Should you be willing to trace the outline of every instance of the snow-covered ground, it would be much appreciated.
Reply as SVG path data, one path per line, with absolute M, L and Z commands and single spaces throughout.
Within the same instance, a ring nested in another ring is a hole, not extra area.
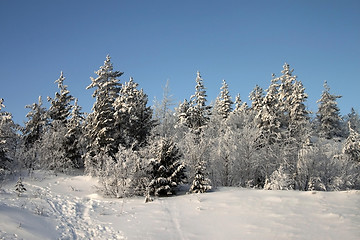
M 221 188 L 214 192 L 203 194 L 182 195 L 166 198 L 157 198 L 154 202 L 144 203 L 144 198 L 116 199 L 104 198 L 96 194 L 96 179 L 85 176 L 48 175 L 43 172 L 37 172 L 31 177 L 25 177 L 23 182 L 27 190 L 22 196 L 18 197 L 14 186 L 17 179 L 4 185 L 0 190 L 0 239 L 167 239 L 326 239 L 360 239 L 360 191 L 336 192 L 311 192 L 254 190 L 235 188 Z

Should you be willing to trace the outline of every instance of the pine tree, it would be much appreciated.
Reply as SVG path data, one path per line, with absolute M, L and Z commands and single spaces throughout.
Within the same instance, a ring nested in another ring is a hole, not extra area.
M 170 195 L 175 194 L 180 184 L 184 182 L 186 178 L 185 175 L 185 165 L 181 161 L 182 155 L 179 149 L 175 143 L 171 139 L 165 138 L 161 138 L 154 142 L 150 152 L 152 157 L 150 160 L 148 169 L 148 175 L 150 179 L 150 182 L 148 186 L 148 192 L 150 195 L 161 196 L 166 196 Z
M 115 126 L 115 117 L 114 115 L 115 111 L 113 105 L 120 91 L 120 84 L 118 78 L 124 73 L 117 71 L 113 71 L 113 65 L 111 62 L 110 56 L 108 54 L 103 66 L 101 66 L 99 70 L 94 73 L 98 76 L 95 78 L 91 78 L 91 84 L 86 88 L 88 89 L 95 88 L 93 95 L 92 95 L 96 100 L 93 106 L 92 111 L 88 116 L 86 122 L 86 134 L 88 141 L 85 163 L 86 171 L 90 173 L 95 173 L 94 169 L 98 167 L 102 168 L 102 162 L 98 163 L 95 156 L 103 152 L 112 157 L 114 157 L 118 147 L 115 137 L 117 132 Z
M 340 110 L 337 105 L 336 99 L 341 97 L 341 96 L 330 94 L 330 89 L 326 81 L 324 83 L 324 90 L 322 94 L 320 99 L 318 100 L 319 106 L 317 114 L 317 120 L 319 125 L 318 130 L 319 135 L 327 139 L 332 139 L 336 137 L 342 137 L 341 127 L 341 123 Z
M 114 115 L 116 131 L 119 134 L 115 135 L 117 143 L 122 145 L 127 148 L 134 146 L 134 142 L 135 143 L 140 146 L 146 144 L 147 137 L 149 136 L 152 129 L 156 122 L 152 118 L 152 109 L 147 106 L 148 97 L 143 91 L 142 89 L 138 90 L 138 84 L 133 81 L 133 78 L 130 78 L 129 82 L 124 83 L 121 88 L 120 94 L 116 99 L 113 105 L 115 110 Z
M 225 80 L 223 80 L 222 87 L 220 88 L 221 90 L 220 95 L 216 100 L 214 108 L 215 114 L 220 116 L 225 119 L 227 118 L 232 110 L 232 106 L 233 102 L 232 101 L 229 93 L 228 86 Z

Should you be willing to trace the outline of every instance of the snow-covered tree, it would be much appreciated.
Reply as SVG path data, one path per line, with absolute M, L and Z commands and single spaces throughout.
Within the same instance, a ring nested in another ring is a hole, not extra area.
M 84 124 L 84 117 L 81 111 L 81 107 L 77 104 L 77 99 L 75 99 L 69 119 L 67 125 L 66 141 L 67 151 L 67 156 L 72 162 L 74 167 L 79 168 L 83 167 L 84 163 L 82 157 L 85 151 L 85 146 L 86 142 L 84 136 L 84 132 L 83 128 Z
M 37 142 L 35 147 L 36 148 L 32 149 L 37 151 L 36 155 L 37 155 L 36 159 L 37 167 L 62 172 L 68 172 L 72 169 L 76 167 L 72 160 L 68 157 L 67 152 L 66 139 L 67 129 L 61 121 L 57 120 L 52 122 L 52 126 L 42 135 L 41 141 Z
M 257 112 L 262 108 L 263 100 L 264 96 L 264 92 L 262 88 L 260 86 L 256 85 L 254 89 L 252 91 L 249 96 L 249 98 L 252 102 L 251 107 L 251 109 Z
M 3 103 L 4 99 L 0 99 L 0 181 L 6 174 L 11 172 L 14 166 L 15 157 L 15 153 L 16 147 L 18 143 L 17 126 L 12 120 L 12 116 L 9 112 L 3 111 L 4 106 Z
M 281 166 L 270 175 L 269 179 L 266 180 L 264 187 L 264 189 L 269 190 L 294 190 L 295 188 L 295 181 L 292 175 L 288 169 L 283 165 L 279 165 Z
M 95 166 L 102 167 L 102 163 L 97 164 L 95 155 L 104 152 L 110 156 L 113 157 L 117 151 L 118 145 L 115 136 L 117 132 L 115 124 L 114 107 L 113 105 L 119 94 L 120 88 L 119 77 L 123 74 L 122 72 L 113 70 L 113 65 L 108 54 L 103 66 L 101 66 L 99 70 L 94 73 L 98 76 L 95 78 L 91 77 L 91 84 L 86 88 L 88 89 L 95 88 L 94 92 L 92 96 L 96 99 L 91 112 L 86 121 L 86 134 L 88 143 L 85 161 L 85 166 L 88 172 L 93 172 Z
M 360 162 L 360 133 L 355 130 L 351 125 L 351 122 L 348 123 L 349 129 L 349 135 L 347 139 L 345 141 L 343 149 L 343 152 L 348 155 L 351 160 L 355 161 Z
M 21 195 L 21 194 L 25 192 L 26 190 L 26 189 L 23 183 L 22 184 L 22 180 L 21 177 L 20 177 L 17 182 L 15 186 L 15 190 L 17 193 L 19 198 Z
M 206 90 L 203 83 L 203 80 L 200 75 L 200 72 L 197 72 L 195 91 L 195 94 L 190 97 L 190 105 L 186 112 L 186 124 L 191 130 L 195 132 L 200 133 L 201 129 L 207 124 L 210 119 L 211 111 L 211 107 L 206 105 L 207 98 L 206 91 Z
M 310 127 L 309 116 L 310 112 L 306 109 L 305 102 L 308 96 L 305 92 L 305 89 L 300 81 L 295 81 L 293 86 L 293 90 L 290 99 L 288 108 L 289 114 L 289 127 L 290 136 L 295 138 L 298 143 L 302 143 L 307 139 L 309 135 Z
M 246 102 L 242 102 L 240 95 L 239 93 L 235 98 L 235 103 L 234 101 L 235 107 L 234 112 L 243 112 L 249 110 L 249 108 Z
M 257 111 L 256 120 L 258 122 L 258 126 L 261 130 L 261 138 L 266 142 L 272 144 L 280 141 L 281 137 L 281 114 L 282 114 L 279 110 L 278 85 L 279 86 L 276 79 L 273 80 L 266 92 L 267 92 L 263 99 L 261 108 Z
M 225 119 L 227 118 L 232 110 L 232 106 L 233 102 L 231 99 L 230 93 L 229 92 L 228 85 L 224 79 L 223 81 L 219 97 L 217 98 L 215 103 L 214 110 L 215 114 L 220 116 Z
M 196 165 L 195 168 L 195 176 L 190 187 L 189 192 L 190 193 L 203 193 L 208 191 L 211 190 L 212 186 L 211 185 L 211 180 L 207 177 L 206 170 L 206 164 L 204 161 L 200 160 L 199 160 Z
M 56 92 L 55 95 L 54 99 L 48 97 L 48 100 L 51 104 L 48 111 L 48 115 L 52 121 L 60 121 L 65 124 L 67 124 L 66 123 L 71 111 L 71 103 L 74 99 L 74 97 L 72 96 L 67 88 L 67 86 L 63 84 L 65 78 L 63 74 L 63 72 L 61 72 L 60 77 L 54 82 L 58 84 L 59 92 Z
M 26 116 L 28 119 L 23 130 L 23 139 L 26 147 L 31 147 L 36 141 L 40 140 L 43 133 L 44 133 L 49 122 L 46 108 L 43 105 L 41 96 L 39 96 L 38 103 L 34 103 L 31 105 L 24 106 L 30 109 L 30 110 Z
M 157 135 L 162 136 L 162 137 L 174 135 L 174 127 L 176 123 L 176 119 L 173 111 L 171 107 L 175 105 L 173 101 L 172 95 L 170 95 L 169 81 L 167 81 L 165 86 L 163 88 L 163 97 L 161 101 L 157 101 L 159 100 L 155 99 L 154 102 L 153 110 L 154 114 L 154 120 L 158 122 L 158 124 L 154 129 L 154 134 Z
M 137 195 L 144 195 L 146 187 L 148 180 L 145 176 L 144 166 L 142 164 L 140 156 L 138 152 L 134 151 L 130 148 L 127 148 L 120 146 L 118 152 L 115 156 L 116 162 L 111 157 L 105 156 L 104 167 L 99 174 L 99 181 L 101 185 L 99 189 L 104 195 L 119 198 L 123 197 L 127 197 Z
M 322 94 L 320 99 L 317 101 L 319 104 L 317 115 L 318 127 L 318 132 L 321 137 L 328 139 L 332 139 L 336 137 L 342 137 L 341 126 L 341 122 L 342 120 L 340 116 L 340 110 L 337 105 L 336 99 L 341 97 L 341 96 L 330 94 L 330 89 L 326 81 L 324 83 L 324 90 Z
M 344 122 L 347 123 L 343 125 L 346 125 L 346 130 L 343 132 L 346 132 L 346 136 L 348 136 L 350 133 L 348 127 L 350 123 L 352 129 L 360 133 L 360 117 L 357 111 L 356 112 L 354 108 L 351 108 L 351 112 L 344 117 Z
M 150 182 L 148 186 L 148 192 L 150 195 L 161 196 L 166 196 L 170 195 L 175 194 L 180 184 L 181 184 L 186 180 L 185 171 L 185 166 L 182 160 L 182 154 L 177 146 L 171 139 L 167 138 L 160 138 L 159 140 L 155 140 L 151 146 L 150 154 L 151 159 L 149 160 L 148 175 L 150 179 Z
M 133 81 L 133 78 L 130 78 L 129 82 L 124 83 L 121 88 L 120 94 L 115 100 L 114 104 L 113 104 L 115 112 L 114 113 L 116 132 L 115 137 L 115 141 L 120 144 L 127 148 L 133 146 L 135 142 L 140 146 L 145 144 L 148 136 L 150 135 L 152 129 L 156 122 L 152 118 L 152 111 L 151 107 L 147 106 L 148 98 L 142 89 L 138 90 L 138 84 Z

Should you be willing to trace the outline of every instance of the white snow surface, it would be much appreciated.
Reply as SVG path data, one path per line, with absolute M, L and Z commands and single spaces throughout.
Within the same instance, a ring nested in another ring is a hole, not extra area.
M 98 195 L 96 191 L 97 180 L 88 176 L 78 176 L 56 175 L 43 172 L 35 172 L 31 177 L 23 177 L 23 183 L 27 191 L 19 197 L 14 190 L 16 181 L 5 183 L 0 190 L 0 239 L 165 239 L 323 239 L 360 239 L 360 191 L 326 192 L 272 191 L 235 188 L 221 188 L 209 193 L 199 194 L 187 194 L 164 198 L 155 198 L 154 202 L 146 203 L 142 197 L 119 199 L 105 198 Z

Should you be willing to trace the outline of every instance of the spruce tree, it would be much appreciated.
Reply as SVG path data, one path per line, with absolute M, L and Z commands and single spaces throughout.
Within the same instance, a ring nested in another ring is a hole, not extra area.
M 260 86 L 256 85 L 254 89 L 252 91 L 249 96 L 249 98 L 252 102 L 251 107 L 251 109 L 257 112 L 260 111 L 260 110 L 262 107 L 264 96 L 264 92 L 262 88 Z
M 3 111 L 4 105 L 3 106 L 4 99 L 0 99 L 0 180 L 8 173 L 12 170 L 14 166 L 15 156 L 15 152 L 18 142 L 18 136 L 16 132 L 18 127 L 13 121 L 11 113 Z
M 86 120 L 86 136 L 88 141 L 85 162 L 86 171 L 93 174 L 96 173 L 95 169 L 99 167 L 102 168 L 103 163 L 98 159 L 102 159 L 94 157 L 98 154 L 104 153 L 113 158 L 117 150 L 118 146 L 115 138 L 117 132 L 115 126 L 115 118 L 114 114 L 115 112 L 113 104 L 118 96 L 120 89 L 120 85 L 118 77 L 120 77 L 123 73 L 119 71 L 114 71 L 110 56 L 108 54 L 103 66 L 101 66 L 99 70 L 94 73 L 98 76 L 95 78 L 91 77 L 91 84 L 86 88 L 88 89 L 95 88 L 94 92 L 92 96 L 95 98 L 95 102 L 93 106 L 92 111 L 88 116 Z
M 207 100 L 206 97 L 207 97 L 206 90 L 203 83 L 203 80 L 200 75 L 200 74 L 199 70 L 197 73 L 195 90 L 195 94 L 190 97 L 190 106 L 187 111 L 188 121 L 187 119 L 188 127 L 191 129 L 195 132 L 200 133 L 201 129 L 207 124 L 210 119 L 211 111 L 211 107 L 206 105 Z
M 215 114 L 220 116 L 224 119 L 226 119 L 229 115 L 232 110 L 232 106 L 233 102 L 231 99 L 228 87 L 228 85 L 224 79 L 223 81 L 221 89 L 220 87 L 221 91 L 219 96 L 216 100 L 214 108 Z
M 73 163 L 74 167 L 79 168 L 83 167 L 84 163 L 82 157 L 85 151 L 85 144 L 86 142 L 84 136 L 84 132 L 83 128 L 84 124 L 84 117 L 81 111 L 81 107 L 77 104 L 77 99 L 75 99 L 73 106 L 72 104 L 72 109 L 67 125 L 66 141 L 67 151 L 67 156 L 71 161 Z
M 19 198 L 21 195 L 21 194 L 25 192 L 26 190 L 26 189 L 23 183 L 22 184 L 22 180 L 23 179 L 19 178 L 15 186 L 15 190 L 17 193 Z
M 340 110 L 337 105 L 336 99 L 341 98 L 341 96 L 330 94 L 330 89 L 326 81 L 324 83 L 324 90 L 322 94 L 320 99 L 318 100 L 319 106 L 317 114 L 318 128 L 318 132 L 321 137 L 328 139 L 332 139 L 338 137 L 342 137 L 341 126 L 341 122 L 342 120 L 340 116 Z
M 150 153 L 152 158 L 150 159 L 147 173 L 150 179 L 148 187 L 148 194 L 158 196 L 166 196 L 175 194 L 178 189 L 179 185 L 183 183 L 186 179 L 185 172 L 185 165 L 181 162 L 182 154 L 177 146 L 171 139 L 167 138 L 161 138 L 154 141 L 150 148 L 151 148 Z
M 41 96 L 39 96 L 38 103 L 33 103 L 32 105 L 28 105 L 25 107 L 30 109 L 30 110 L 26 116 L 28 120 L 29 121 L 25 122 L 25 126 L 23 129 L 23 140 L 26 148 L 31 148 L 34 143 L 39 140 L 40 140 L 48 125 L 49 121 L 46 108 L 43 105 Z
M 67 86 L 63 84 L 65 78 L 63 74 L 63 72 L 61 72 L 60 77 L 54 82 L 58 84 L 59 92 L 56 92 L 55 95 L 54 99 L 48 97 L 48 101 L 51 103 L 50 107 L 48 111 L 48 114 L 51 120 L 56 121 L 60 121 L 65 124 L 67 124 L 66 123 L 71 111 L 71 103 L 74 99 L 74 97 L 72 96 L 67 88 Z
M 114 107 L 114 116 L 116 132 L 117 134 L 115 135 L 116 143 L 121 145 L 127 148 L 134 147 L 134 142 L 139 146 L 146 144 L 147 137 L 149 136 L 155 122 L 152 118 L 152 110 L 147 104 L 148 98 L 142 89 L 138 90 L 138 84 L 133 81 L 133 78 L 130 78 L 129 82 L 124 83 L 121 88 L 119 96 L 115 100 L 113 105 Z
M 195 168 L 195 176 L 190 187 L 189 192 L 190 193 L 204 193 L 210 190 L 211 190 L 211 181 L 206 175 L 206 163 L 203 161 L 199 160 Z

